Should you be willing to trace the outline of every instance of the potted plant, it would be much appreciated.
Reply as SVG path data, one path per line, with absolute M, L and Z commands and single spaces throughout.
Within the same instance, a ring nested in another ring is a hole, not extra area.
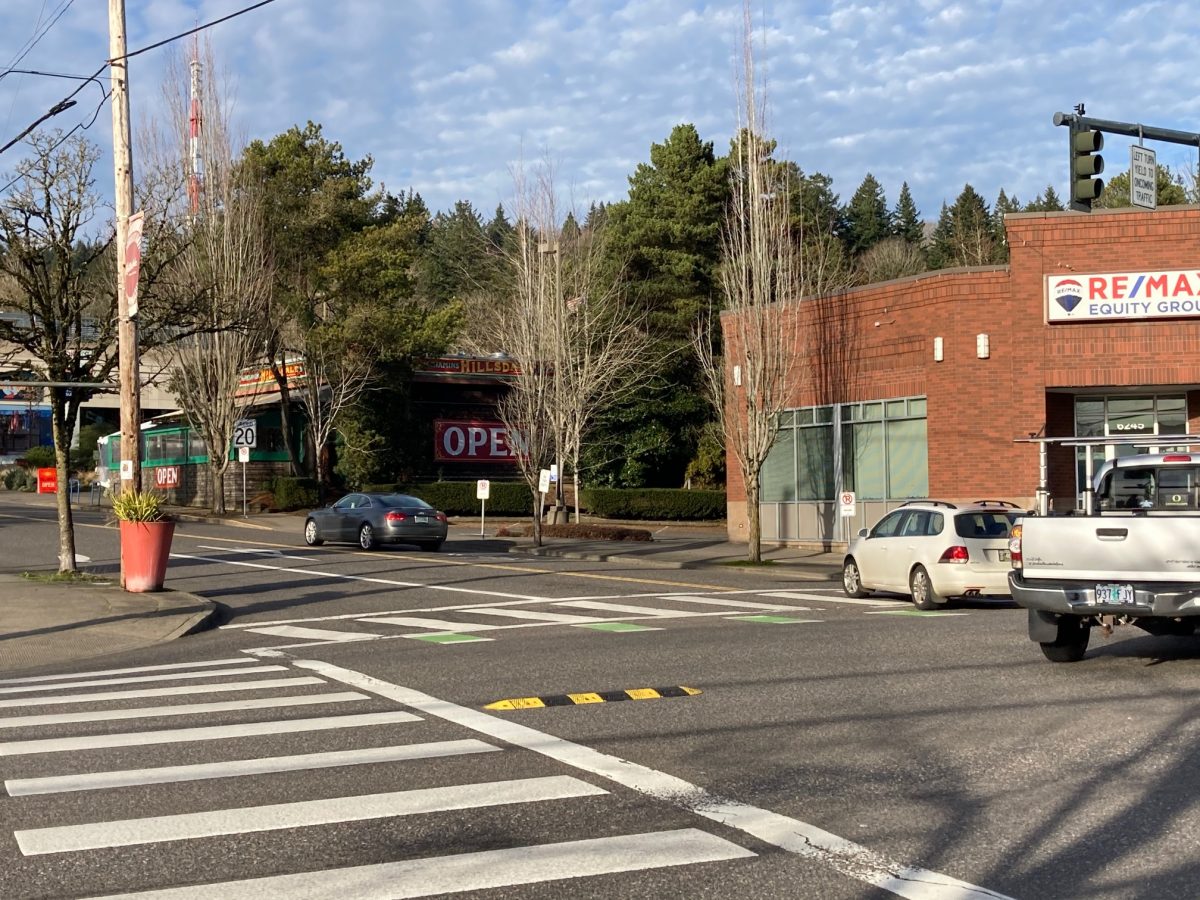
M 125 591 L 134 592 L 162 591 L 176 521 L 162 509 L 163 496 L 151 491 L 140 491 L 133 488 L 110 494 L 113 513 L 120 525 L 122 573 Z

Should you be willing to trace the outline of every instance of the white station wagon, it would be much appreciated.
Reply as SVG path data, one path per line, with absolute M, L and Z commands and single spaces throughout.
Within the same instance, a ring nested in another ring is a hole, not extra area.
M 962 505 L 936 500 L 911 501 L 888 513 L 871 529 L 862 529 L 851 542 L 843 564 L 843 587 L 848 597 L 864 597 L 875 590 L 910 594 L 917 609 L 931 610 L 953 597 L 1009 596 L 1008 573 L 1010 568 L 1008 538 L 1012 525 L 1024 512 L 1013 503 L 996 500 L 984 500 Z

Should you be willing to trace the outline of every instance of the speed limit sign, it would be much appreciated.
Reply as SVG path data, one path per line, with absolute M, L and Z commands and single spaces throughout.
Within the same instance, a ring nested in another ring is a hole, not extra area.
M 235 423 L 232 442 L 234 447 L 241 447 L 256 448 L 256 419 L 239 419 Z

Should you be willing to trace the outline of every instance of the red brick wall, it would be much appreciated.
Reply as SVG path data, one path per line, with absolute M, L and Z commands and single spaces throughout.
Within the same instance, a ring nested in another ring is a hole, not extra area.
M 1073 401 L 1067 388 L 1200 385 L 1200 318 L 1136 322 L 1049 324 L 1045 323 L 1045 276 L 1063 274 L 1200 268 L 1200 207 L 1175 207 L 1152 212 L 1121 210 L 1090 213 L 1032 213 L 1007 216 L 1010 267 L 943 271 L 861 288 L 840 295 L 795 303 L 794 314 L 800 317 L 800 358 L 807 361 L 790 389 L 789 407 L 924 394 L 928 399 L 929 486 L 931 495 L 950 498 L 1031 498 L 1038 483 L 1037 446 L 1013 442 L 1034 433 L 1060 437 L 1071 433 Z M 1050 457 L 1053 494 L 1073 491 L 1073 452 L 1060 448 Z M 729 454 L 728 496 L 731 501 L 745 500 L 737 463 Z M 1189 417 L 1193 430 L 1200 426 L 1200 393 L 1190 393 Z M 989 335 L 990 358 L 976 358 L 976 335 Z M 944 361 L 933 362 L 934 336 L 943 337 Z

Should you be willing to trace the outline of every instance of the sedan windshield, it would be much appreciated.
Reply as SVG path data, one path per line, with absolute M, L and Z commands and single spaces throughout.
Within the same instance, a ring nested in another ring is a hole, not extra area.
M 1013 525 L 1019 516 L 1015 513 L 995 512 L 973 512 L 960 514 L 954 517 L 956 535 L 965 538 L 1007 538 Z
M 395 508 L 410 508 L 433 509 L 432 506 L 419 498 L 407 495 L 395 494 L 380 496 L 379 501 L 383 506 Z

